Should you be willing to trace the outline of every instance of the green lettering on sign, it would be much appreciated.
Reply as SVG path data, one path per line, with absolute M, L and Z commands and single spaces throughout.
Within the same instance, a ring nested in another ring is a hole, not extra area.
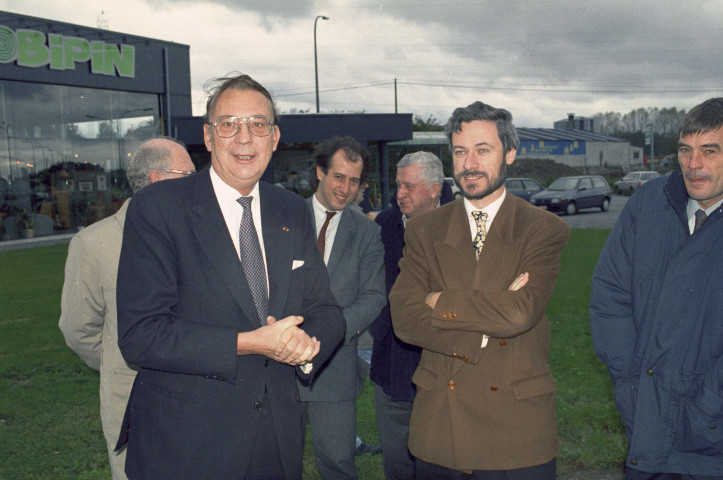
M 46 37 L 42 32 L 31 30 L 25 30 L 17 29 L 18 53 L 17 64 L 21 66 L 32 67 L 40 67 L 48 64 L 50 55 L 48 47 L 45 44 Z
M 119 45 L 109 44 L 99 40 L 90 41 L 83 38 L 53 34 L 46 34 L 37 30 L 23 29 L 13 30 L 5 26 L 0 25 L 0 63 L 9 63 L 15 60 L 18 66 L 34 68 L 42 67 L 48 65 L 51 70 L 75 70 L 76 64 L 90 62 L 90 73 L 131 78 L 135 78 L 135 47 L 123 44 Z

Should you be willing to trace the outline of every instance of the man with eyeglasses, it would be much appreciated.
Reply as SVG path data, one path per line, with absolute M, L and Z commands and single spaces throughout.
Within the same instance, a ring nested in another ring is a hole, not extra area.
M 116 480 L 127 479 L 124 472 L 125 450 L 114 453 L 118 434 L 137 369 L 125 362 L 118 348 L 115 292 L 117 271 L 126 212 L 130 203 L 130 198 L 121 207 L 117 213 L 82 230 L 71 239 L 65 269 L 65 278 L 61 300 L 61 314 L 59 326 L 69 347 L 90 367 L 100 371 L 100 403 L 102 426 L 108 449 L 112 478 Z M 154 182 L 192 174 L 196 170 L 190 157 L 182 143 L 170 138 L 154 138 L 143 143 L 130 160 L 126 174 L 129 184 L 134 192 Z
M 302 197 L 260 181 L 281 136 L 274 105 L 268 90 L 247 75 L 216 80 L 209 91 L 204 129 L 205 145 L 211 153 L 211 164 L 199 173 L 168 185 L 160 184 L 141 192 L 129 207 L 118 274 L 119 344 L 125 359 L 139 367 L 117 448 L 128 447 L 126 471 L 130 479 L 300 479 L 302 475 L 303 419 L 296 378 L 310 382 L 343 339 L 346 324 L 330 289 L 328 276 L 317 246 L 309 210 Z

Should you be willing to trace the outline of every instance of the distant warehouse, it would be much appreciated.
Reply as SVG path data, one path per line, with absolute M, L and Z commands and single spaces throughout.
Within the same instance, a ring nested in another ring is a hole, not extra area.
M 569 166 L 579 168 L 587 173 L 591 173 L 610 168 L 620 168 L 628 172 L 632 166 L 642 164 L 643 158 L 643 148 L 631 146 L 630 141 L 597 133 L 579 130 L 565 130 L 534 128 L 517 128 L 520 142 L 516 158 L 529 158 L 550 159 Z
M 517 153 L 517 159 L 547 159 L 577 168 L 586 173 L 594 173 L 610 169 L 620 169 L 627 171 L 643 163 L 643 148 L 631 146 L 630 141 L 594 132 L 592 119 L 581 117 L 576 117 L 555 123 L 555 129 L 539 128 L 517 128 L 520 144 Z M 440 157 L 450 158 L 446 137 L 443 132 L 414 132 L 412 140 L 390 142 L 389 146 L 398 151 L 398 156 L 422 148 L 427 150 L 435 149 Z

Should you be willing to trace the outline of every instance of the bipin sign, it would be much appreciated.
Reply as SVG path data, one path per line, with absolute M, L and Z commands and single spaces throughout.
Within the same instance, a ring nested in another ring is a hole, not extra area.
M 18 66 L 34 68 L 47 66 L 54 70 L 75 70 L 76 64 L 90 62 L 90 73 L 95 74 L 135 78 L 135 47 L 123 44 L 119 45 L 112 44 L 97 40 L 87 40 L 82 38 L 51 33 L 47 35 L 43 32 L 29 29 L 19 29 L 15 31 L 5 26 L 0 25 L 0 63 L 9 63 L 15 61 Z

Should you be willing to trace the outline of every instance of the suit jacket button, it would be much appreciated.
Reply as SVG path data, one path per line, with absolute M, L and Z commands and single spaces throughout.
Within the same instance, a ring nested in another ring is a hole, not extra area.
M 258 401 L 254 403 L 254 409 L 259 410 L 263 407 L 263 402 Z
M 450 380 L 448 383 L 448 385 L 449 389 L 454 390 L 456 386 L 455 383 L 455 382 Z
M 490 390 L 494 392 L 498 391 L 498 387 L 496 385 L 492 385 L 491 387 L 490 385 Z
M 505 347 L 507 345 L 507 341 L 503 339 L 504 340 L 500 340 L 499 344 L 501 347 Z

